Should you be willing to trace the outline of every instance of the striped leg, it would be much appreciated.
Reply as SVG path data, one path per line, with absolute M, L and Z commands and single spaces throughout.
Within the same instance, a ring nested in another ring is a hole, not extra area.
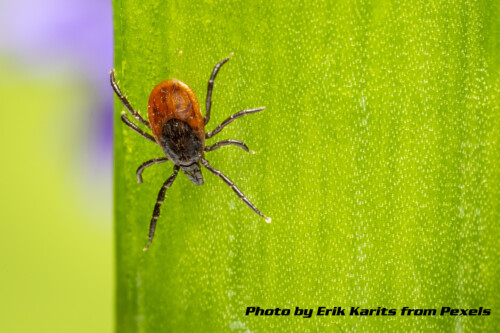
M 153 215 L 150 224 L 148 240 L 149 240 L 149 244 L 142 250 L 146 251 L 152 243 L 153 238 L 155 233 L 156 223 L 160 214 L 160 209 L 165 197 L 166 190 L 172 185 L 177 175 L 180 167 L 176 165 L 174 167 L 174 172 L 164 183 L 158 194 L 157 201 L 154 207 Z
M 208 152 L 211 151 L 215 150 L 223 146 L 229 145 L 233 145 L 237 146 L 250 153 L 252 154 L 256 153 L 254 151 L 250 151 L 247 145 L 244 143 L 240 141 L 231 139 L 226 139 L 228 140 L 224 140 L 217 142 L 211 146 L 205 146 L 204 150 Z
M 240 199 L 242 199 L 255 213 L 264 218 L 267 223 L 271 223 L 271 218 L 269 217 L 264 216 L 250 201 L 238 188 L 230 179 L 218 170 L 212 167 L 207 160 L 201 158 L 201 162 L 205 168 L 206 168 L 215 175 L 221 178 L 226 184 L 230 186 Z
M 121 120 L 128 126 L 137 133 L 139 134 L 148 140 L 153 142 L 156 143 L 156 142 L 155 138 L 151 135 L 147 133 L 141 129 L 136 125 L 130 121 L 127 117 L 126 113 L 123 111 L 122 110 L 121 116 Z
M 211 100 L 214 82 L 215 79 L 221 67 L 232 57 L 233 53 L 231 53 L 228 57 L 217 64 L 214 68 L 208 83 L 207 91 L 206 104 L 206 114 L 204 118 L 204 124 L 207 125 L 210 119 L 210 115 L 212 100 Z
M 144 170 L 146 168 L 150 166 L 168 161 L 168 158 L 164 157 L 162 158 L 158 158 L 147 161 L 140 165 L 136 172 L 137 180 L 138 178 L 138 183 L 143 183 L 142 174 L 142 173 Z
M 205 134 L 206 139 L 210 138 L 218 133 L 225 127 L 235 120 L 236 119 L 244 116 L 250 114 L 256 113 L 261 111 L 265 109 L 265 107 L 259 107 L 261 108 L 243 110 L 231 116 L 225 120 L 212 131 Z
M 110 79 L 111 85 L 116 94 L 119 98 L 122 103 L 135 119 L 146 126 L 150 129 L 150 127 L 149 122 L 142 118 L 140 114 L 132 108 L 132 107 L 127 99 L 122 93 L 115 79 L 114 69 L 110 71 Z

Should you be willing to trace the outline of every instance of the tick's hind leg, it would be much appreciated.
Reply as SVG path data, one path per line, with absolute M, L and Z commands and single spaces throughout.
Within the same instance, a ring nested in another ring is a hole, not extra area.
M 165 197 L 166 190 L 172 185 L 178 173 L 180 167 L 176 165 L 174 167 L 174 172 L 164 183 L 162 187 L 159 192 L 156 203 L 154 207 L 153 215 L 150 224 L 148 240 L 149 244 L 142 250 L 146 251 L 152 243 L 155 231 L 157 221 L 160 214 L 160 209 Z
M 127 99 L 122 93 L 115 79 L 114 70 L 110 70 L 110 81 L 113 89 L 127 110 L 131 113 L 133 117 L 143 124 L 149 128 L 150 128 L 149 122 L 142 118 L 140 114 L 132 108 L 132 107 Z
M 242 199 L 255 213 L 264 218 L 267 223 L 271 223 L 271 218 L 269 217 L 264 216 L 251 201 L 247 198 L 246 197 L 231 180 L 220 171 L 212 167 L 207 160 L 201 158 L 201 162 L 205 168 L 206 168 L 215 175 L 221 178 L 226 184 L 230 186 L 240 199 Z
M 138 169 L 137 168 L 136 174 L 138 181 L 138 183 L 143 183 L 142 174 L 142 173 L 144 170 L 146 168 L 150 166 L 168 161 L 168 158 L 164 157 L 162 158 L 158 158 L 152 159 L 141 164 Z
M 240 111 L 237 113 L 231 116 L 225 120 L 212 131 L 205 134 L 206 139 L 210 138 L 218 133 L 224 128 L 236 119 L 240 118 L 246 115 L 256 113 L 261 111 L 265 109 L 265 107 L 259 107 L 261 108 L 249 109 Z
M 211 98 L 213 89 L 214 81 L 221 67 L 232 57 L 233 53 L 231 53 L 228 57 L 217 64 L 214 68 L 208 83 L 206 101 L 206 114 L 204 118 L 204 124 L 207 125 L 210 119 L 211 103 L 212 103 Z
M 136 125 L 130 121 L 127 117 L 126 113 L 123 111 L 121 115 L 121 120 L 128 126 L 137 133 L 139 134 L 148 140 L 153 142 L 156 143 L 156 141 L 154 137 L 141 129 Z
M 252 154 L 256 153 L 254 151 L 250 151 L 247 145 L 244 143 L 240 141 L 231 139 L 226 139 L 228 140 L 224 140 L 217 142 L 211 146 L 205 146 L 204 150 L 207 152 L 215 150 L 223 146 L 229 145 L 233 145 L 237 146 L 250 153 Z

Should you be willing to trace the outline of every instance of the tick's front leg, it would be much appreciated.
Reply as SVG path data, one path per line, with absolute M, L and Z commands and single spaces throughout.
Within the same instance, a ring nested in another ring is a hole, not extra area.
M 131 113 L 133 117 L 141 123 L 148 127 L 150 130 L 150 127 L 149 122 L 142 118 L 140 114 L 135 110 L 134 110 L 129 102 L 125 96 L 121 91 L 119 87 L 117 82 L 116 82 L 114 69 L 110 71 L 110 81 L 113 89 L 120 100 L 127 110 Z
M 232 57 L 233 53 L 231 53 L 228 57 L 217 64 L 214 68 L 208 83 L 207 91 L 206 104 L 206 114 L 204 118 L 204 124 L 207 125 L 210 119 L 210 115 L 212 100 L 212 94 L 214 83 L 214 81 L 221 67 Z

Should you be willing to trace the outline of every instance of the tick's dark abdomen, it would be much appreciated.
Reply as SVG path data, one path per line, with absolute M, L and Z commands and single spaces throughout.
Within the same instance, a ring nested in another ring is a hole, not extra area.
M 194 162 L 198 162 L 201 156 L 203 147 L 201 142 L 195 134 L 192 127 L 186 123 L 178 119 L 172 118 L 163 125 L 161 140 L 160 144 L 166 155 L 177 165 L 189 165 Z

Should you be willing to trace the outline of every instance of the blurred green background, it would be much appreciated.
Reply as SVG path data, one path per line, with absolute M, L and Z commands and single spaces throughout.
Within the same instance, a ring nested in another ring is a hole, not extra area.
M 0 285 L 0 332 L 111 332 L 113 327 L 114 266 L 112 240 L 111 188 L 112 148 L 112 93 L 108 81 L 108 72 L 112 65 L 112 27 L 111 4 L 106 1 L 72 1 L 50 0 L 41 2 L 29 0 L 16 1 L 4 0 L 0 3 L 0 107 L 2 118 L 0 122 L 1 167 L 0 176 L 0 249 L 1 254 Z

